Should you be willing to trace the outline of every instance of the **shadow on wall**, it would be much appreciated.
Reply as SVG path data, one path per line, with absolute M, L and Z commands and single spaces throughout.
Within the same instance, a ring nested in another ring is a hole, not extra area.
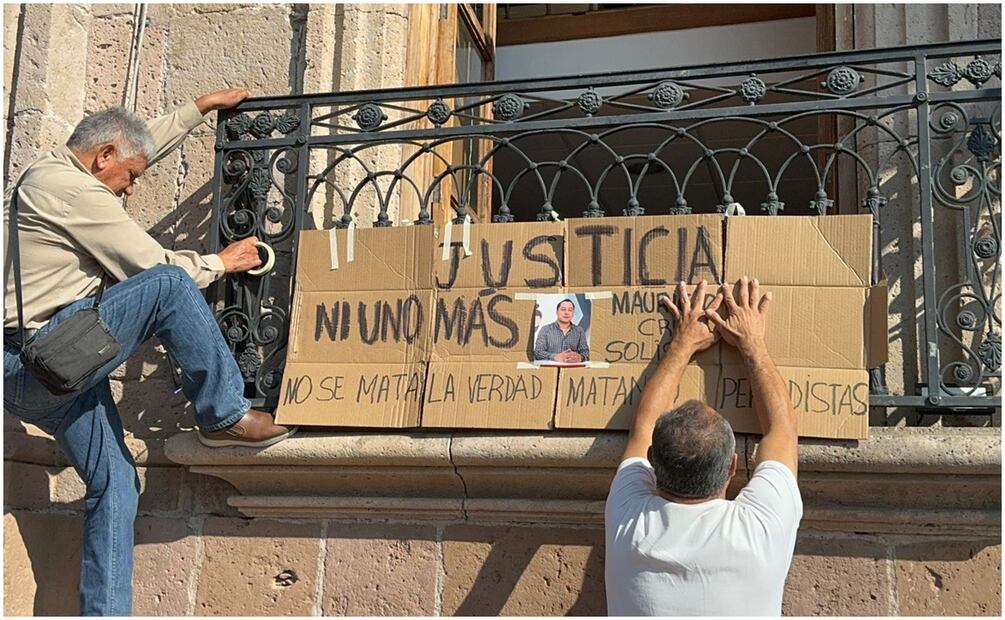
M 31 497 L 31 505 L 11 508 L 6 500 L 4 506 L 5 536 L 5 610 L 31 611 L 34 615 L 75 615 L 79 613 L 78 584 L 81 558 L 82 502 L 54 503 L 49 502 L 50 475 L 54 468 L 67 467 L 67 462 L 54 439 L 36 430 L 26 436 L 23 422 L 4 412 L 5 457 L 19 458 L 17 445 L 23 441 L 33 444 L 25 458 L 36 463 L 41 458 L 45 466 L 18 467 L 16 476 L 5 477 L 4 490 L 6 499 L 10 485 L 17 484 L 20 493 Z M 114 392 L 125 432 L 140 441 L 131 445 L 135 458 L 142 462 L 146 456 L 140 451 L 157 452 L 169 436 L 195 428 L 194 414 L 186 398 L 176 390 L 168 361 L 155 338 L 151 338 L 112 374 Z M 174 211 L 151 227 L 148 232 L 166 247 L 207 251 L 204 243 L 210 223 L 211 185 L 207 183 L 195 191 Z M 152 528 L 137 543 L 157 545 L 178 540 L 176 532 Z M 163 490 L 152 485 L 145 487 L 140 498 L 141 507 Z
M 82 548 L 83 519 L 81 513 L 14 511 L 4 514 L 5 543 L 4 548 L 4 615 L 70 616 L 79 615 L 79 582 Z M 172 543 L 178 540 L 178 528 L 145 527 L 137 535 L 137 544 L 146 546 Z M 158 567 L 159 574 L 145 576 L 159 587 L 169 588 L 169 574 L 182 567 L 164 565 Z M 145 605 L 144 614 L 156 613 L 157 606 Z M 134 579 L 134 588 L 139 586 Z
M 475 616 L 536 615 L 573 615 L 606 616 L 606 596 L 604 586 L 603 529 L 583 528 L 486 527 L 460 525 L 446 528 L 443 544 L 444 577 L 442 611 L 444 615 Z

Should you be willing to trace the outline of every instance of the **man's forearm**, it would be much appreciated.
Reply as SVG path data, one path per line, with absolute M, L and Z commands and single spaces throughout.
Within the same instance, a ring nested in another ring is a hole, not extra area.
M 681 347 L 671 346 L 667 355 L 659 364 L 644 386 L 628 440 L 643 439 L 650 442 L 653 429 L 658 418 L 670 408 L 677 396 L 682 375 L 690 360 L 692 352 Z
M 758 345 L 743 353 L 744 361 L 751 384 L 754 408 L 760 422 L 764 434 L 766 435 L 773 430 L 790 430 L 795 434 L 796 426 L 795 417 L 780 373 L 764 346 Z

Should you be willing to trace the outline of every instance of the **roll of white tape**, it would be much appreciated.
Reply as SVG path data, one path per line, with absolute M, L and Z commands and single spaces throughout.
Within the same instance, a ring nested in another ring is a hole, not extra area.
M 256 248 L 264 249 L 267 255 L 266 261 L 258 267 L 247 271 L 248 275 L 255 276 L 261 276 L 271 271 L 275 264 L 275 254 L 272 248 L 266 243 L 260 241 L 255 243 Z
M 726 205 L 725 215 L 730 216 L 745 216 L 745 210 L 741 204 L 737 202 L 733 202 Z

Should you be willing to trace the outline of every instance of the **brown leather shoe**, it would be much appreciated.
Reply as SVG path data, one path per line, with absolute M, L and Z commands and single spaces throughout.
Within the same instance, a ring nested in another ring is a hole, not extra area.
M 205 445 L 211 447 L 242 446 L 249 447 L 265 447 L 280 442 L 295 433 L 296 427 L 288 427 L 275 424 L 270 414 L 252 409 L 247 412 L 239 421 L 229 427 L 215 431 L 209 432 L 199 431 L 198 436 L 200 442 Z

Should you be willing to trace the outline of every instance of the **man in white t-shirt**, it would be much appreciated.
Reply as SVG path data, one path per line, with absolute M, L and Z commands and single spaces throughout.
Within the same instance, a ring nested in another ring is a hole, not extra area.
M 764 345 L 764 317 L 772 294 L 760 295 L 757 281 L 743 277 L 736 298 L 726 283 L 706 308 L 702 307 L 707 285 L 703 280 L 689 301 L 683 281 L 678 286 L 679 308 L 664 296 L 663 303 L 675 317 L 676 329 L 668 352 L 644 388 L 622 460 L 613 481 L 606 506 L 606 584 L 609 615 L 619 616 L 738 615 L 755 616 L 780 615 L 784 583 L 791 563 L 802 506 L 796 479 L 798 453 L 795 417 L 782 380 Z M 733 501 L 725 500 L 726 489 L 736 470 L 735 438 L 728 422 L 709 405 L 692 400 L 668 412 L 669 404 L 674 401 L 680 377 L 693 355 L 711 346 L 720 337 L 741 352 L 752 384 L 754 406 L 764 432 L 752 477 Z M 724 301 L 727 315 L 723 318 L 716 311 Z

